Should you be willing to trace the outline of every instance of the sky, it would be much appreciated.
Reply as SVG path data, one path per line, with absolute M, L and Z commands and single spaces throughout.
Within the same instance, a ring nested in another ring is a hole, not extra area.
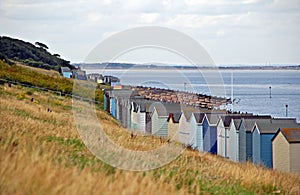
M 91 50 L 104 39 L 118 32 L 135 27 L 148 26 L 161 26 L 177 30 L 188 35 L 200 43 L 210 55 L 216 64 L 254 64 L 258 65 L 275 64 L 300 64 L 300 0 L 179 0 L 70 0 L 0 0 L 0 35 L 13 37 L 33 43 L 37 41 L 43 42 L 50 48 L 49 52 L 58 53 L 65 59 L 69 60 L 73 63 L 83 62 Z M 154 51 L 147 50 L 131 52 L 120 57 L 119 61 L 128 61 L 140 63 L 152 62 L 167 63 L 185 63 L 178 57 L 174 57 L 174 54 L 168 54 L 158 50 Z

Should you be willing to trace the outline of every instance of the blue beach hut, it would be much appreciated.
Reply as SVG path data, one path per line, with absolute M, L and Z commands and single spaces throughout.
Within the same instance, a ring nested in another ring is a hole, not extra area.
M 217 154 L 217 127 L 220 117 L 225 115 L 227 114 L 221 113 L 206 113 L 202 123 L 203 129 L 203 150 L 209 152 L 213 154 Z

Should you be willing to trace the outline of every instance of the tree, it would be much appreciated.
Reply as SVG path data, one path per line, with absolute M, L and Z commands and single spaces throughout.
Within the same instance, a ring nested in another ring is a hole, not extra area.
M 58 54 L 54 54 L 52 55 L 58 58 L 62 57 Z
M 49 49 L 48 46 L 40 42 L 35 42 L 35 46 L 36 45 L 46 50 Z

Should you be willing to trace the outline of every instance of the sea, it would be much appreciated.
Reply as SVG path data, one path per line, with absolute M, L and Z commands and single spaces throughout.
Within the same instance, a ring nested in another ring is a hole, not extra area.
M 123 85 L 154 87 L 184 91 L 195 93 L 211 95 L 221 97 L 232 98 L 233 102 L 225 106 L 224 109 L 235 111 L 246 112 L 261 115 L 270 115 L 276 118 L 292 117 L 297 119 L 297 122 L 300 122 L 300 70 L 237 70 L 221 69 L 211 70 L 180 70 L 179 69 L 168 69 L 86 69 L 87 74 L 92 73 L 99 73 L 103 75 L 109 75 L 118 77 Z

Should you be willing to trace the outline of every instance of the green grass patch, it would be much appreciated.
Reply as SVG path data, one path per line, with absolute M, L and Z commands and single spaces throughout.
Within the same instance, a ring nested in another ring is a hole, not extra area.
M 86 98 L 90 98 L 94 99 L 99 102 L 103 102 L 104 97 L 102 90 L 98 88 L 99 89 L 93 90 L 97 87 L 92 87 L 90 86 L 94 84 L 96 86 L 96 84 L 83 81 L 79 84 L 75 91 L 73 89 L 73 85 L 74 81 L 72 79 L 68 79 L 63 77 L 52 76 L 33 71 L 21 66 L 15 65 L 9 65 L 1 60 L 0 61 L 0 78 L 7 80 L 12 81 L 31 86 L 38 87 L 50 90 L 59 92 L 63 94 L 74 94 Z M 29 90 L 27 95 L 32 95 L 34 91 Z M 25 98 L 21 94 L 20 99 Z
M 15 109 L 14 112 L 17 116 L 20 116 L 26 118 L 33 118 L 33 116 L 29 113 L 23 110 Z
M 81 149 L 86 146 L 82 143 L 82 141 L 78 139 L 73 139 L 60 137 L 54 136 L 50 136 L 47 138 L 47 142 L 56 142 L 60 144 L 60 145 L 67 146 L 67 147 L 72 146 L 76 149 Z

